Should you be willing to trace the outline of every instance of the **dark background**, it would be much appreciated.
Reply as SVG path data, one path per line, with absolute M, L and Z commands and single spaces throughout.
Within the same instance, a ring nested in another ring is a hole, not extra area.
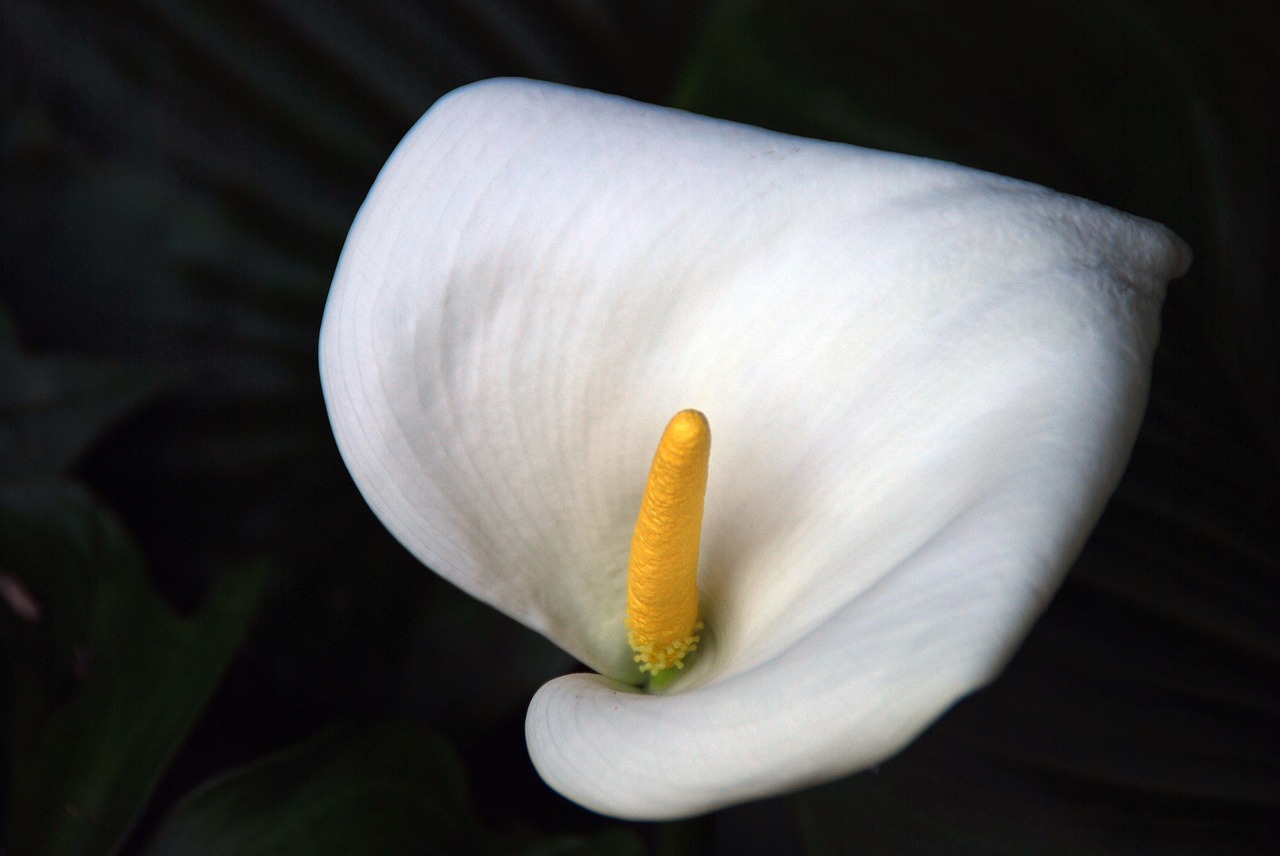
M 917 0 L 758 2 L 433 0 L 79 3 L 8 0 L 0 7 L 3 114 L 0 243 L 0 631 L 4 741 L 3 840 L 10 856 L 61 853 L 807 853 L 1272 853 L 1280 842 L 1280 477 L 1277 411 L 1280 20 L 1272 2 L 932 2 Z M 438 96 L 469 81 L 505 74 L 555 80 L 803 134 L 943 158 L 1050 185 L 1167 223 L 1194 247 L 1194 269 L 1170 289 L 1150 408 L 1127 477 L 1071 576 L 1002 679 L 956 707 L 903 755 L 844 781 L 680 824 L 625 824 L 591 814 L 559 798 L 536 779 L 523 745 L 523 710 L 539 684 L 574 665 L 552 645 L 441 583 L 400 549 L 361 502 L 334 448 L 319 391 L 315 341 L 330 277 L 353 214 L 393 145 Z

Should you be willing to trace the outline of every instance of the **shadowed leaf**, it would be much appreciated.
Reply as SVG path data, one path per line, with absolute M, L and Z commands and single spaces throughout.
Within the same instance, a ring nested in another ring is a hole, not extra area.
M 159 380 L 157 374 L 137 367 L 69 356 L 33 358 L 23 353 L 7 314 L 0 310 L 0 479 L 8 480 L 57 477 L 67 471 L 93 438 L 111 422 L 157 387 Z
M 114 519 L 83 492 L 67 485 L 49 484 L 44 487 L 0 492 L 0 570 L 19 581 L 39 606 L 39 619 L 24 621 L 6 614 L 0 624 L 7 659 L 9 716 L 7 734 L 9 807 L 6 843 L 9 853 L 94 856 L 114 852 L 145 804 L 159 776 L 204 707 L 241 638 L 267 574 L 261 565 L 228 574 L 193 618 L 181 619 L 151 591 L 134 547 Z
M 284 853 L 304 853 L 314 856 L 344 856 L 476 852 L 478 832 L 467 811 L 464 774 L 459 760 L 443 740 L 409 724 L 384 724 L 367 727 L 341 726 L 213 780 L 193 792 L 170 813 L 146 850 L 148 856 L 257 856 Z

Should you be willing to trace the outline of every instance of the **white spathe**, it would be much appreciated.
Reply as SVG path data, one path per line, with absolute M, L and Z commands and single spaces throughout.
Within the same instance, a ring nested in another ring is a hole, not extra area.
M 338 444 L 363 495 L 398 540 L 438 574 L 548 637 L 601 674 L 560 677 L 538 691 L 527 715 L 528 750 L 546 782 L 583 806 L 621 818 L 673 819 L 831 779 L 881 761 L 901 749 L 958 699 L 995 676 L 1051 596 L 1122 474 L 1143 410 L 1165 284 L 1190 264 L 1188 248 L 1164 227 L 1033 185 L 939 162 L 797 138 L 551 84 L 502 79 L 469 86 L 440 100 L 406 137 L 381 173 L 349 234 L 326 310 L 320 350 L 324 390 Z M 700 576 L 706 632 L 690 666 L 665 694 L 641 693 L 624 626 L 627 552 L 652 452 L 669 417 L 689 406 L 706 412 L 714 433 Z M 477 657 L 460 639 L 456 656 Z

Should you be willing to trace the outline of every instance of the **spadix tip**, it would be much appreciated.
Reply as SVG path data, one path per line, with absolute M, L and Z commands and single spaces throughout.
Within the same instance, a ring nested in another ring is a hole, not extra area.
M 666 429 L 666 433 L 669 442 L 683 446 L 709 442 L 710 429 L 708 419 L 702 412 L 692 409 L 687 409 L 677 413 L 670 421 Z

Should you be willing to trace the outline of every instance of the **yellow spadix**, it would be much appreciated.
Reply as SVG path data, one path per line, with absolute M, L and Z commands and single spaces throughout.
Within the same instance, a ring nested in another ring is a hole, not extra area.
M 628 640 L 641 671 L 656 674 L 671 667 L 683 668 L 683 657 L 696 649 L 702 624 L 699 620 L 697 569 L 710 448 L 710 429 L 706 417 L 697 410 L 684 410 L 672 417 L 660 441 L 652 463 L 632 541 L 628 574 Z

